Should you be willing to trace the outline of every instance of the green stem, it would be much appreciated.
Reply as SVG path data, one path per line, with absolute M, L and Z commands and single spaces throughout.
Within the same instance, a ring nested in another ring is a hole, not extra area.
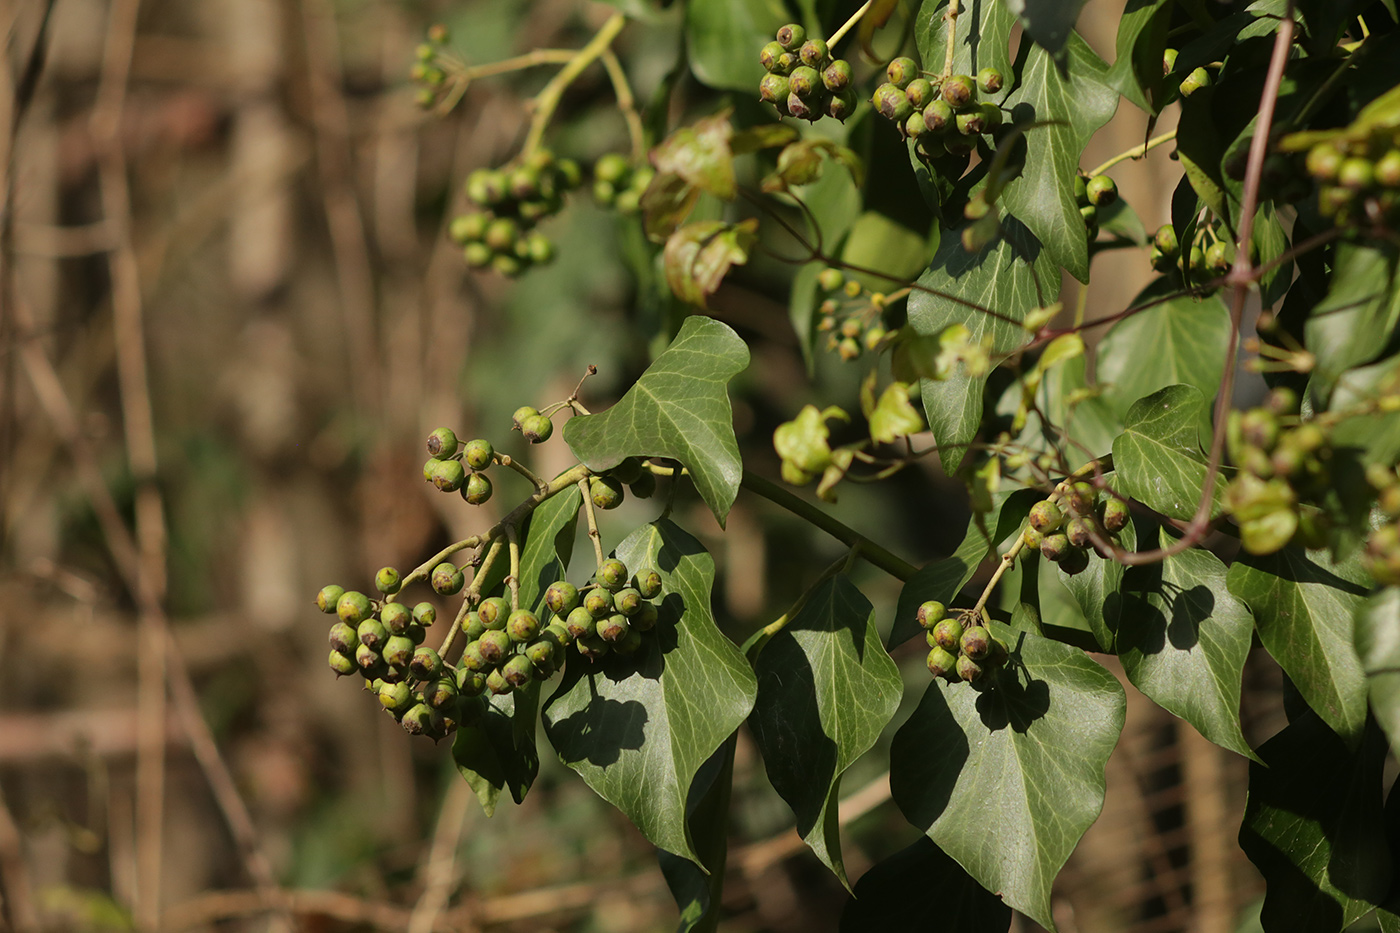
M 743 473 L 741 485 L 749 491 L 769 500 L 816 526 L 850 547 L 859 547 L 860 557 L 906 583 L 917 571 L 915 567 L 805 500 L 767 479 L 747 469 Z
M 511 607 L 513 611 L 519 609 L 519 584 L 520 550 L 518 539 L 518 532 L 514 526 L 509 526 L 506 530 L 509 551 L 510 571 L 507 580 L 511 595 Z
M 578 485 L 581 491 L 588 529 L 588 533 L 595 552 L 596 567 L 600 570 L 605 559 L 601 543 L 601 537 L 591 496 L 590 485 L 587 478 L 578 480 Z
M 495 459 L 498 463 L 515 471 L 530 481 L 537 491 L 547 488 L 548 484 L 535 474 L 531 470 L 508 455 L 497 454 Z
M 950 0 L 949 6 L 945 14 L 948 29 L 944 68 L 942 74 L 945 79 L 952 75 L 956 49 L 956 24 L 960 11 L 960 0 Z
M 1101 174 L 1115 165 L 1127 160 L 1140 158 L 1149 151 L 1176 138 L 1178 132 L 1174 129 L 1116 155 L 1088 172 L 1086 176 L 1091 177 Z
M 607 72 L 614 89 L 617 105 L 626 123 L 631 143 L 633 162 L 640 162 L 645 158 L 646 147 L 644 130 L 630 84 L 618 58 L 608 47 L 600 56 L 600 61 Z
M 392 602 L 412 583 L 427 578 L 433 568 L 453 554 L 463 550 L 476 548 L 482 545 L 485 541 L 482 536 L 475 535 L 449 545 L 410 572 L 402 578 L 399 590 L 395 593 L 385 597 L 385 602 Z
M 836 45 L 845 35 L 851 29 L 860 21 L 873 6 L 873 0 L 867 0 L 848 20 L 827 39 L 829 50 L 833 50 Z
M 608 19 L 591 40 L 574 55 L 567 64 L 556 73 L 533 100 L 534 111 L 526 138 L 521 151 L 522 157 L 529 156 L 539 145 L 545 129 L 558 106 L 564 92 L 580 73 L 601 56 L 624 27 L 627 19 L 623 13 L 617 13 Z

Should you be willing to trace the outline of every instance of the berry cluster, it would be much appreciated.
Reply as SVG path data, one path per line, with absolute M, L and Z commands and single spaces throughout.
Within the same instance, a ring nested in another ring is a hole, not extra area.
M 1163 273 L 1177 271 L 1189 276 L 1192 281 L 1200 281 L 1208 277 L 1217 278 L 1228 273 L 1235 260 L 1236 247 L 1218 224 L 1203 224 L 1196 229 L 1189 250 L 1183 250 L 1172 224 L 1161 225 L 1154 235 L 1150 258 L 1153 269 Z
M 465 186 L 468 197 L 483 210 L 455 216 L 449 226 L 449 238 L 462 247 L 465 260 L 473 268 L 489 267 L 503 275 L 513 278 L 532 266 L 550 262 L 554 256 L 554 243 L 533 228 L 538 221 L 558 213 L 562 208 L 565 193 L 578 187 L 582 179 L 580 168 L 572 159 L 556 159 L 549 150 L 537 149 L 512 166 L 496 169 L 477 169 L 469 175 Z
M 1130 517 L 1127 502 L 1115 496 L 1104 496 L 1102 503 L 1094 485 L 1086 481 L 1076 481 L 1056 495 L 1032 505 L 1023 538 L 1026 547 L 1039 550 L 1042 556 L 1058 565 L 1060 570 L 1069 575 L 1076 575 L 1089 567 L 1089 550 L 1095 547 L 1094 538 L 1109 542 L 1127 525 Z
M 452 732 L 458 724 L 472 721 L 479 713 L 463 703 L 463 693 L 456 677 L 433 648 L 423 645 L 426 630 L 436 619 L 436 608 L 429 602 L 420 602 L 411 609 L 391 599 L 402 583 L 399 572 L 387 566 L 378 572 L 375 582 L 382 599 L 374 600 L 363 593 L 332 584 L 322 588 L 315 599 L 319 609 L 338 616 L 329 633 L 331 669 L 341 676 L 359 672 L 386 710 L 412 734 L 424 734 L 437 740 Z
M 444 492 L 458 491 L 464 500 L 473 505 L 479 505 L 489 500 L 493 491 L 492 484 L 485 471 L 498 459 L 491 442 L 483 439 L 460 442 L 452 430 L 444 427 L 436 429 L 428 436 L 427 447 L 430 457 L 423 466 L 423 478 Z
M 1362 557 L 1363 565 L 1378 583 L 1385 586 L 1400 586 L 1400 478 L 1396 468 L 1373 464 L 1367 470 L 1368 482 L 1376 492 L 1378 509 L 1389 520 L 1370 533 Z
M 439 23 L 429 28 L 426 42 L 419 44 L 415 51 L 415 62 L 410 68 L 410 79 L 419 87 L 414 96 L 416 102 L 422 109 L 430 109 L 436 102 L 439 94 L 447 83 L 448 75 L 443 66 L 446 62 L 444 54 L 449 35 L 447 28 Z
M 883 294 L 867 292 L 859 281 L 846 278 L 839 268 L 826 268 L 818 275 L 818 286 L 827 296 L 819 307 L 820 319 L 817 326 L 818 330 L 827 334 L 827 349 L 838 353 L 844 361 L 855 360 L 864 349 L 874 352 L 886 343 L 888 333 L 883 324 L 883 313 L 887 299 Z
M 593 168 L 593 193 L 595 201 L 602 206 L 611 208 L 624 215 L 636 214 L 640 208 L 641 197 L 655 176 L 655 170 L 648 165 L 636 166 L 624 155 L 617 153 L 608 153 L 598 159 Z
M 959 680 L 976 684 L 991 671 L 1005 663 L 1008 657 L 1007 647 L 973 616 L 964 613 L 961 619 L 949 616 L 943 602 L 927 601 L 920 605 L 916 613 L 917 622 L 926 632 L 926 642 L 931 647 L 925 663 L 931 675 L 955 682 Z
M 1195 92 L 1212 84 L 1213 80 L 1209 70 L 1205 67 L 1197 67 L 1180 78 L 1178 85 L 1180 96 L 1184 98 L 1192 96 Z M 1175 69 L 1178 54 L 1178 50 L 1171 48 L 1166 48 L 1163 54 L 1163 76 L 1170 76 Z
M 924 78 L 912 58 L 900 57 L 891 61 L 887 68 L 887 83 L 882 84 L 873 92 L 872 103 L 881 115 L 898 124 L 903 135 L 916 141 L 916 154 L 925 161 L 950 153 L 963 156 L 972 152 L 979 137 L 992 134 L 1002 126 L 1003 113 L 995 103 L 979 100 L 979 92 L 993 94 L 1002 90 L 1004 79 L 1000 72 L 990 67 L 982 69 L 976 77 L 958 74 Z
M 826 114 L 843 122 L 854 113 L 857 98 L 852 87 L 853 73 L 849 61 L 831 58 L 827 42 L 819 38 L 807 39 L 803 26 L 788 23 L 777 31 L 775 40 L 765 45 L 760 52 L 760 60 L 767 72 L 759 85 L 760 99 L 775 106 L 781 116 L 790 116 L 814 122 Z
M 1318 211 L 1340 227 L 1360 223 L 1389 226 L 1400 220 L 1400 131 L 1387 127 L 1359 140 L 1343 135 L 1317 143 L 1307 151 L 1306 169 L 1318 185 Z
M 644 634 L 656 626 L 659 616 L 656 600 L 662 592 L 662 578 L 655 568 L 642 568 L 633 576 L 621 559 L 609 558 L 599 566 L 592 581 L 581 589 L 563 580 L 552 583 L 545 592 L 544 602 L 553 616 L 546 630 L 553 633 L 557 645 L 555 667 L 563 664 L 562 649 L 573 643 L 581 655 L 595 660 L 612 651 L 625 655 L 632 654 L 642 646 Z M 478 665 L 477 654 L 491 654 L 492 646 L 487 643 L 489 632 L 478 635 L 475 626 L 468 626 L 467 635 L 476 639 L 464 650 L 462 664 L 471 667 Z M 488 679 L 487 687 L 500 692 Z M 473 644 L 479 644 L 480 651 L 473 650 Z
M 1078 173 L 1075 179 L 1075 198 L 1086 227 L 1087 237 L 1091 243 L 1096 239 L 1099 231 L 1098 216 L 1098 209 L 1113 204 L 1118 198 L 1116 183 L 1108 175 L 1096 175 L 1089 177 Z

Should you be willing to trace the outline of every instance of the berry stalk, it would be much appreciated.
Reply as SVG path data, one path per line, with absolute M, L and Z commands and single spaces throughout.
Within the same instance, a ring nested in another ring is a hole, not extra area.
M 606 51 L 625 25 L 626 19 L 624 14 L 618 13 L 610 17 L 599 30 L 544 87 L 533 101 L 534 113 L 522 150 L 522 157 L 528 157 L 540 144 L 544 131 L 558 106 L 564 92 L 583 71 Z

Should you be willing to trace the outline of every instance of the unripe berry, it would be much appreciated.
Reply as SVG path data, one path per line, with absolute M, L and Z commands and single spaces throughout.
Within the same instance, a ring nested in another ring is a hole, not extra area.
M 409 663 L 409 668 L 412 673 L 421 680 L 429 680 L 439 677 L 443 669 L 443 663 L 437 651 L 429 646 L 420 646 L 415 650 Z
M 505 175 L 501 172 L 489 169 L 477 169 L 469 175 L 466 182 L 466 191 L 470 199 L 480 205 L 489 207 L 501 203 L 507 196 Z
M 1371 187 L 1375 180 L 1375 168 L 1373 163 L 1368 159 L 1357 157 L 1346 158 L 1342 163 L 1337 174 L 1337 182 L 1341 187 L 1354 191 L 1360 191 Z
M 354 659 L 333 649 L 329 652 L 328 663 L 331 669 L 339 676 L 345 676 L 356 672 L 358 668 Z
M 566 618 L 565 624 L 568 634 L 574 641 L 587 636 L 593 634 L 596 628 L 596 617 L 584 606 L 578 606 L 570 612 Z
M 898 57 L 891 61 L 887 67 L 887 78 L 889 82 L 902 90 L 908 86 L 919 74 L 917 63 L 909 57 Z
M 972 683 L 978 681 L 983 675 L 983 670 L 977 662 L 965 655 L 960 655 L 956 662 L 956 672 L 958 677 L 965 682 Z
M 518 200 L 528 200 L 538 197 L 540 193 L 540 173 L 529 166 L 519 166 L 511 171 L 507 177 L 507 186 L 511 195 Z
M 977 91 L 973 79 L 965 75 L 953 75 L 944 81 L 941 88 L 942 97 L 954 110 L 961 111 L 971 106 L 976 100 Z
M 500 664 L 505 658 L 509 657 L 514 648 L 509 635 L 505 630 L 493 630 L 486 631 L 477 642 L 481 656 L 487 664 L 495 666 Z
M 355 654 L 355 662 L 363 674 L 368 677 L 376 676 L 383 671 L 385 664 L 379 653 L 367 645 L 361 644 L 357 647 Z
M 1000 71 L 991 67 L 984 67 L 978 72 L 977 79 L 978 86 L 982 92 L 992 94 L 999 92 L 1004 87 L 1004 78 Z
M 1109 496 L 1104 504 L 1103 509 L 1102 522 L 1106 530 L 1112 533 L 1116 533 L 1126 527 L 1130 518 L 1130 511 L 1128 505 L 1125 501 L 1114 496 Z
M 615 508 L 621 504 L 624 498 L 623 484 L 615 478 L 606 475 L 590 477 L 590 497 L 593 504 L 596 508 L 607 510 Z
M 521 428 L 522 435 L 532 443 L 541 443 L 549 439 L 552 434 L 553 426 L 551 419 L 543 415 L 536 415 L 525 420 Z
M 935 98 L 935 93 L 933 86 L 927 79 L 921 77 L 913 79 L 905 88 L 905 94 L 910 103 L 916 110 L 920 111 Z
M 651 602 L 643 602 L 636 614 L 629 618 L 629 622 L 633 629 L 641 632 L 650 631 L 657 623 L 659 615 L 656 605 Z
M 1080 208 L 1081 217 L 1085 224 L 1086 228 L 1096 230 L 1098 225 L 1097 208 L 1092 205 L 1088 205 Z
M 827 102 L 826 113 L 833 118 L 843 123 L 853 115 L 856 109 L 857 101 L 854 91 L 847 89 L 839 92 L 835 92 Z
M 512 612 L 508 618 L 506 630 L 512 641 L 519 643 L 526 643 L 536 638 L 540 630 L 540 621 L 531 611 L 524 609 L 519 609 Z
M 961 640 L 965 632 L 964 627 L 957 618 L 945 618 L 936 623 L 930 631 L 935 644 L 948 651 L 956 653 L 959 649 Z
M 643 470 L 637 480 L 629 485 L 629 490 L 634 497 L 641 499 L 648 499 L 656 490 L 656 476 L 649 470 Z
M 615 592 L 626 586 L 629 574 L 628 568 L 622 561 L 616 558 L 609 558 L 600 565 L 597 574 L 597 580 L 602 586 L 611 591 Z
M 814 68 L 804 65 L 796 68 L 788 78 L 790 93 L 796 95 L 806 101 L 819 89 L 823 88 L 819 74 Z
M 1316 180 L 1322 182 L 1330 182 L 1336 179 L 1341 166 L 1344 160 L 1344 155 L 1336 146 L 1326 142 L 1322 142 L 1313 146 L 1306 155 L 1305 165 L 1307 172 Z
M 958 132 L 964 136 L 978 136 L 985 132 L 986 128 L 984 116 L 980 108 L 958 113 L 955 118 L 955 124 Z
M 493 666 L 492 662 L 488 661 L 483 653 L 480 639 L 469 641 L 464 648 L 458 663 L 459 669 L 474 672 L 485 672 Z
M 1178 86 L 1182 98 L 1189 97 L 1197 91 L 1212 84 L 1211 74 L 1203 67 L 1198 67 L 1185 77 Z
M 980 660 L 986 657 L 990 646 L 990 634 L 986 627 L 979 625 L 974 625 L 964 631 L 959 641 L 959 646 L 961 653 L 975 661 Z
M 1169 224 L 1163 224 L 1156 232 L 1154 236 L 1154 245 L 1165 256 L 1173 260 L 1180 254 L 1178 239 L 1175 229 Z
M 912 112 L 913 108 L 902 90 L 891 82 L 879 86 L 872 96 L 872 102 L 877 110 L 883 117 L 896 122 L 903 122 Z
M 930 629 L 946 617 L 946 607 L 941 601 L 930 600 L 922 603 L 916 610 L 916 620 L 923 629 Z
M 505 630 L 506 624 L 510 610 L 508 601 L 501 597 L 491 597 L 481 601 L 477 608 L 478 615 L 485 628 L 493 630 Z
M 450 492 L 458 490 L 466 479 L 466 470 L 458 460 L 438 460 L 433 464 L 431 479 L 432 484 L 441 491 Z
M 407 667 L 413 658 L 415 645 L 411 638 L 404 635 L 392 635 L 385 642 L 382 655 L 386 663 L 396 667 Z
M 459 694 L 454 679 L 448 679 L 453 675 L 449 674 L 445 677 L 436 680 L 427 686 L 424 691 L 424 700 L 431 707 L 437 710 L 446 711 L 455 706 L 458 700 Z
M 790 51 L 800 48 L 806 39 L 805 29 L 801 25 L 793 23 L 782 26 L 776 33 L 776 39 L 783 49 Z
M 982 102 L 979 107 L 984 127 L 984 132 L 991 133 L 1001 127 L 1003 120 L 1002 110 L 996 104 L 989 102 Z
M 1086 191 L 1089 202 L 1095 206 L 1100 207 L 1108 206 L 1118 199 L 1116 184 L 1112 178 L 1106 175 L 1097 175 L 1087 180 Z
M 632 626 L 622 638 L 613 644 L 613 649 L 618 655 L 629 656 L 636 653 L 643 646 L 643 637 L 641 632 Z
M 827 42 L 819 38 L 812 38 L 804 42 L 799 50 L 799 59 L 806 65 L 819 70 L 826 61 L 829 51 Z
M 436 566 L 430 573 L 430 584 L 436 593 L 443 595 L 453 595 L 460 591 L 465 583 L 465 577 L 461 570 L 449 561 L 445 561 Z
M 481 621 L 478 611 L 472 611 L 467 614 L 465 624 L 463 630 L 465 637 L 469 640 L 477 640 L 488 629 Z
M 1205 251 L 1205 262 L 1207 270 L 1213 275 L 1220 276 L 1229 271 L 1232 262 L 1231 255 L 1233 251 L 1232 244 L 1222 240 L 1211 244 Z
M 942 647 L 934 646 L 929 652 L 926 659 L 926 666 L 932 676 L 936 677 L 946 677 L 956 671 L 957 657 Z
M 840 269 L 828 267 L 820 272 L 818 276 L 818 284 L 821 289 L 826 292 L 834 292 L 840 289 L 844 283 L 844 275 Z
M 554 641 L 560 647 L 567 647 L 573 639 L 562 620 L 556 618 L 542 630 L 540 637 Z
M 611 647 L 609 643 L 601 639 L 595 632 L 576 641 L 577 648 L 582 655 L 594 661 L 598 660 L 607 654 Z
M 317 594 L 316 603 L 318 609 L 324 613 L 330 614 L 338 612 L 338 602 L 345 592 L 344 588 L 335 584 L 324 586 Z
M 779 59 L 785 50 L 781 44 L 776 41 L 771 41 L 763 46 L 760 52 L 759 59 L 766 71 L 772 72 L 776 66 Z
M 1383 187 L 1392 189 L 1400 187 L 1400 149 L 1392 148 L 1383 154 L 1376 162 L 1374 168 L 1374 179 L 1376 183 Z
M 414 705 L 415 698 L 412 690 L 404 681 L 393 684 L 385 684 L 378 692 L 378 699 L 382 706 L 392 712 L 404 712 Z
M 1070 546 L 1064 553 L 1058 563 L 1060 570 L 1069 575 L 1075 575 L 1088 568 L 1089 560 L 1088 551 Z
M 1063 512 L 1056 504 L 1048 500 L 1043 500 L 1034 504 L 1029 511 L 1029 523 L 1031 527 L 1043 534 L 1049 534 L 1059 529 L 1064 520 Z
M 618 612 L 625 616 L 630 617 L 638 613 L 643 602 L 643 597 L 637 589 L 631 587 L 627 587 L 618 591 L 614 597 L 615 606 Z
M 466 245 L 463 250 L 463 257 L 468 266 L 475 269 L 480 269 L 489 265 L 494 254 L 491 248 L 482 243 L 474 242 Z
M 625 637 L 630 628 L 628 621 L 622 614 L 614 614 L 598 621 L 596 628 L 597 636 L 610 643 L 616 643 Z
M 493 486 L 488 476 L 484 473 L 473 472 L 467 479 L 466 484 L 461 490 L 462 498 L 471 505 L 480 505 L 489 500 L 493 491 Z
M 836 59 L 822 71 L 822 81 L 827 90 L 835 94 L 845 90 L 850 86 L 853 78 L 853 72 L 848 60 Z
M 903 135 L 907 138 L 917 138 L 926 134 L 927 130 L 921 113 L 917 111 L 910 114 L 903 124 L 902 129 Z
M 462 453 L 462 461 L 474 471 L 480 471 L 489 467 L 493 461 L 494 450 L 490 442 L 483 439 L 473 439 L 464 445 Z
M 557 642 L 549 638 L 540 638 L 529 643 L 526 647 L 523 655 L 538 669 L 552 673 L 556 668 L 556 661 L 559 657 L 559 648 Z
M 477 697 L 486 689 L 486 675 L 479 670 L 459 667 L 456 676 L 457 688 L 460 695 L 466 697 Z
M 545 605 L 558 616 L 567 616 L 580 602 L 580 593 L 571 583 L 561 580 L 551 584 L 546 590 L 544 597 Z
M 401 585 L 401 575 L 396 568 L 386 566 L 377 571 L 375 579 L 375 586 L 378 591 L 387 595 L 397 593 Z
M 362 620 L 357 628 L 357 636 L 360 643 L 376 651 L 380 651 L 389 636 L 387 629 L 381 622 L 373 618 L 369 618 Z
M 759 85 L 760 97 L 761 101 L 772 104 L 782 104 L 785 108 L 787 99 L 792 91 L 789 79 L 785 76 L 771 73 L 764 76 Z
M 595 620 L 612 613 L 614 606 L 613 596 L 610 591 L 600 586 L 589 591 L 584 598 L 583 607 Z
M 655 568 L 644 568 L 637 571 L 634 580 L 634 584 L 636 588 L 645 599 L 654 599 L 661 593 L 663 582 L 660 574 Z
M 505 695 L 511 693 L 515 687 L 507 680 L 501 668 L 496 668 L 487 675 L 486 682 L 487 689 L 494 695 Z
M 1091 535 L 1093 531 L 1092 522 L 1083 517 L 1074 517 L 1066 524 L 1066 536 L 1073 547 L 1080 548 L 1087 548 L 1091 543 Z
M 347 657 L 353 656 L 356 648 L 359 644 L 358 635 L 355 628 L 344 622 L 338 621 L 331 626 L 329 633 L 329 643 L 332 649 Z
M 1061 561 L 1072 548 L 1066 535 L 1061 533 L 1053 533 L 1045 536 L 1041 544 L 1040 551 L 1045 558 L 1052 561 Z
M 1097 488 L 1087 481 L 1075 481 L 1066 493 L 1063 500 L 1073 514 L 1084 515 L 1091 514 L 1097 501 Z
M 787 114 L 799 119 L 803 119 L 813 122 L 820 118 L 825 111 L 825 100 L 819 100 L 817 95 L 813 94 L 805 98 L 795 92 L 791 92 L 787 100 L 786 107 Z
M 413 620 L 413 613 L 409 608 L 399 603 L 386 603 L 382 608 L 380 615 L 381 620 L 391 634 L 399 635 L 404 633 Z
M 940 98 L 929 103 L 924 109 L 922 114 L 926 128 L 929 132 L 936 133 L 942 132 L 955 125 L 956 117 L 950 105 Z
M 357 591 L 344 591 L 335 604 L 335 610 L 340 620 L 352 625 L 356 625 L 372 615 L 372 606 L 368 597 L 364 594 Z

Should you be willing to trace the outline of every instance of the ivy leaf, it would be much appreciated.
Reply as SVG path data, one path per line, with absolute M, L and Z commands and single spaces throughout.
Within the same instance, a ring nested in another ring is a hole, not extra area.
M 1194 548 L 1166 558 L 1161 564 L 1134 569 L 1129 574 L 1126 588 L 1133 591 L 1116 627 L 1118 656 L 1131 683 L 1160 706 L 1190 723 L 1205 739 L 1253 760 L 1258 760 L 1242 734 L 1239 715 L 1243 667 L 1251 647 L 1254 619 L 1247 606 L 1228 590 L 1226 566 L 1209 551 Z M 1159 544 L 1165 548 L 1174 541 L 1163 531 Z
M 581 491 L 576 487 L 571 487 L 546 500 L 536 507 L 525 526 L 520 554 L 520 605 L 537 611 L 542 604 L 543 594 L 549 585 L 563 577 L 573 551 L 578 513 L 582 500 Z
M 729 109 L 679 128 L 652 150 L 651 159 L 658 173 L 675 176 L 698 189 L 724 200 L 732 200 L 738 193 L 730 143 L 733 133 Z
M 1041 306 L 1040 290 L 1033 265 L 1040 254 L 1040 245 L 1024 226 L 1009 219 L 1001 238 L 974 255 L 963 250 L 957 231 L 944 231 L 932 262 L 917 282 L 929 291 L 916 290 L 908 302 L 908 325 L 919 336 L 936 337 L 953 324 L 965 326 L 970 342 L 988 341 L 994 353 L 1006 352 L 1022 344 L 1027 338 L 1019 323 L 1030 311 Z M 945 471 L 952 474 L 981 425 L 985 376 L 971 376 L 959 373 L 942 380 L 923 379 L 921 385 L 927 421 L 940 450 L 940 461 Z
M 1258 749 L 1262 762 L 1249 764 L 1249 792 L 1238 842 L 1265 878 L 1266 893 L 1261 916 L 1263 929 L 1303 933 L 1336 933 L 1369 912 L 1385 895 L 1393 879 L 1381 798 L 1385 745 L 1375 728 L 1368 728 L 1358 748 L 1351 748 L 1315 715 L 1307 712 Z
M 1165 83 L 1162 69 L 1163 57 L 1173 4 L 1166 0 L 1138 0 L 1126 7 L 1120 20 L 1116 40 L 1116 57 L 1110 72 L 1109 82 L 1134 105 L 1149 113 L 1157 113 L 1165 99 Z
M 1021 176 L 1008 184 L 1000 200 L 1004 208 L 1026 226 L 1045 247 L 1051 258 L 1081 282 L 1088 282 L 1089 264 L 1086 228 L 1074 195 L 1073 180 L 1079 169 L 1079 160 L 1092 135 L 1113 116 L 1120 96 L 1109 84 L 1108 68 L 1079 36 L 1072 33 L 1065 48 L 1067 56 L 1063 72 L 1052 54 L 1039 47 L 1031 47 L 1016 88 L 1004 103 L 1015 123 L 1024 126 L 1034 123 L 1047 124 L 1029 128 L 1025 135 L 1026 154 Z
M 459 772 L 475 793 L 487 817 L 494 813 L 501 791 L 508 788 L 515 803 L 522 803 L 538 772 L 539 759 L 535 741 L 535 726 L 539 700 L 539 683 L 534 681 L 526 687 L 503 696 L 483 696 L 485 714 L 475 726 L 458 729 L 452 748 L 453 758 Z
M 1355 644 L 1367 681 L 1371 709 L 1390 740 L 1392 748 L 1400 749 L 1400 587 L 1390 586 L 1374 592 L 1358 609 L 1355 621 Z
M 720 917 L 720 895 L 723 882 L 728 840 L 728 812 L 732 794 L 735 733 L 702 766 L 695 776 L 687 801 L 687 823 L 700 857 L 700 864 L 661 849 L 657 853 L 660 868 L 680 911 L 680 922 L 676 933 L 709 933 L 717 928 Z
M 797 815 L 797 830 L 820 860 L 849 888 L 841 854 L 837 804 L 842 773 L 861 755 L 871 748 L 898 708 L 903 686 L 897 667 L 882 646 L 874 622 L 874 608 L 845 576 L 838 576 L 818 586 L 795 617 L 760 648 L 755 665 L 758 681 L 758 694 L 750 724 L 771 783 Z
M 566 765 L 578 772 L 593 790 L 628 816 L 655 846 L 700 863 L 686 820 L 686 803 L 696 772 L 750 713 L 756 692 L 755 678 L 738 649 L 716 628 L 710 608 L 715 563 L 697 540 L 666 519 L 637 529 L 618 546 L 615 555 L 629 567 L 657 567 L 663 580 L 658 624 L 633 656 L 609 654 L 595 664 L 580 655 L 570 654 L 561 685 L 544 707 L 544 732 Z
M 1337 423 L 1332 432 L 1333 447 L 1355 447 L 1363 451 L 1362 459 L 1368 463 L 1392 465 L 1400 461 L 1400 412 L 1382 412 L 1373 414 L 1348 417 Z M 1336 412 L 1359 406 L 1363 402 L 1389 392 L 1400 390 L 1400 356 L 1393 356 L 1380 362 L 1348 371 L 1341 376 L 1330 398 L 1329 410 Z
M 1005 0 L 1007 8 L 1018 17 L 1025 30 L 1036 43 L 1051 54 L 1058 54 L 1064 47 L 1069 38 L 1085 0 Z
M 1195 386 L 1204 398 L 1214 398 L 1220 385 L 1230 329 L 1229 313 L 1221 297 L 1212 296 L 1202 299 L 1183 294 L 1119 321 L 1107 331 L 1098 349 L 1097 378 L 1104 398 L 1115 415 L 1121 418 L 1137 400 L 1166 387 L 1181 384 Z M 1165 277 L 1148 286 L 1131 301 L 1130 308 L 1168 296 L 1176 290 Z
M 716 292 L 732 265 L 741 265 L 747 262 L 749 251 L 756 239 L 757 219 L 750 218 L 736 224 L 714 221 L 693 222 L 677 229 L 667 239 L 663 254 L 666 279 L 673 293 L 682 301 L 705 307 L 707 297 Z
M 926 836 L 876 864 L 856 882 L 853 896 L 842 911 L 839 933 L 887 933 L 891 931 L 968 930 L 990 933 L 1008 930 L 1013 912 L 997 896 L 984 888 Z M 936 879 L 936 897 L 923 894 Z
M 687 4 L 685 8 L 685 36 L 690 67 L 698 79 L 713 88 L 753 93 L 765 72 L 758 58 L 758 50 L 775 35 L 776 30 L 789 19 L 781 4 L 775 0 L 709 0 L 703 3 Z
M 1062 584 L 1076 602 L 1099 645 L 1109 649 L 1114 643 L 1116 630 L 1125 610 L 1123 595 L 1121 591 L 1126 567 L 1114 560 L 1097 558 L 1091 554 L 1089 566 L 1078 574 L 1072 575 L 1057 573 Z M 1136 549 L 1136 536 L 1134 524 L 1130 522 L 1118 535 L 1118 545 L 1130 551 Z
M 1360 736 L 1366 719 L 1367 703 L 1365 676 L 1353 645 L 1354 619 L 1366 593 L 1357 572 L 1349 568 L 1326 565 L 1324 557 L 1291 547 L 1266 556 L 1242 555 L 1226 576 L 1230 592 L 1247 604 L 1254 615 L 1261 642 L 1288 675 L 1306 702 L 1333 731 L 1352 742 Z
M 854 151 L 831 140 L 820 137 L 806 137 L 788 145 L 780 152 L 775 171 L 766 177 L 762 184 L 763 191 L 787 191 L 790 187 L 810 184 L 822 177 L 826 156 L 846 167 L 857 187 L 863 184 L 863 165 Z
M 1078 649 L 993 622 L 993 633 L 1011 648 L 1011 659 L 983 690 L 935 679 L 915 712 L 895 736 L 891 749 L 891 792 L 899 809 L 987 890 L 999 893 L 1006 903 L 1052 931 L 1051 885 L 1079 839 L 1100 813 L 1105 786 L 1104 769 L 1124 723 L 1125 697 L 1118 680 Z
M 1000 2 L 967 3 L 963 0 L 957 20 L 953 65 L 953 73 L 975 75 L 983 68 L 991 67 L 1001 71 L 1009 82 L 1011 75 L 1009 39 L 1016 17 Z M 940 68 L 946 57 L 948 0 L 924 0 L 916 20 L 915 37 L 921 60 L 933 68 Z
M 1019 532 L 1032 504 L 1042 497 L 1036 490 L 1025 489 L 994 497 L 994 508 L 989 514 L 972 516 L 962 542 L 951 556 L 934 560 L 919 570 L 906 583 L 901 592 L 888 644 L 891 650 L 921 632 L 916 620 L 917 607 L 927 600 L 937 600 L 949 607 L 993 550 L 1011 546 Z
M 899 438 L 920 432 L 924 429 L 924 420 L 909 400 L 909 386 L 903 383 L 893 383 L 884 390 L 876 404 L 865 413 L 868 419 L 871 439 L 879 443 L 891 443 Z
M 1172 385 L 1134 402 L 1124 417 L 1125 431 L 1113 441 L 1113 456 L 1119 491 L 1140 501 L 1168 517 L 1187 521 L 1194 516 L 1203 486 L 1208 464 L 1198 442 L 1198 426 L 1204 417 L 1205 398 L 1197 388 L 1187 385 Z M 1223 481 L 1217 480 L 1210 516 L 1220 515 Z
M 689 471 L 697 490 L 723 527 L 741 480 L 742 468 L 726 386 L 729 380 L 749 364 L 748 347 L 728 325 L 703 316 L 688 316 L 674 341 L 651 365 L 616 405 L 602 413 L 569 419 L 562 433 L 573 453 L 591 469 L 601 471 L 612 468 L 629 456 L 669 457 L 680 461 Z
M 1332 265 L 1331 285 L 1326 296 L 1312 311 L 1304 329 L 1306 346 L 1318 359 L 1312 383 L 1313 390 L 1325 395 L 1344 371 L 1375 359 L 1382 351 L 1400 323 L 1400 289 L 1396 282 L 1397 252 L 1394 247 L 1344 243 L 1337 246 Z

